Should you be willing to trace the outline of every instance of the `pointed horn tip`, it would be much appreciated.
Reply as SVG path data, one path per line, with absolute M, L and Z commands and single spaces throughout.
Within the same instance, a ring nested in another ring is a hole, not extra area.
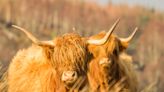
M 74 31 L 77 29 L 74 27 L 71 29 Z
M 15 25 L 11 25 L 11 27 L 18 29 L 24 32 L 25 32 L 26 35 L 30 35 L 29 34 L 31 35 L 31 33 L 27 32 L 27 30 L 19 26 Z
M 137 30 L 138 32 L 138 28 L 137 26 L 134 30 L 133 34 L 132 32 L 133 35 L 136 34 Z
M 115 27 L 117 26 L 120 21 L 120 18 L 118 18 L 113 25 L 113 29 L 112 27 L 111 31 L 114 31 Z
M 109 29 L 111 30 L 107 31 L 111 34 L 114 30 L 116 26 L 117 26 L 120 21 L 120 18 L 118 18 L 112 26 L 113 27 Z
M 18 27 L 15 25 L 10 25 L 13 27 Z
M 22 28 L 16 25 L 11 25 L 11 27 L 19 29 L 23 29 Z
M 128 39 L 129 39 L 129 41 L 132 39 L 138 30 L 138 27 L 136 27 L 131 35 Z
M 120 21 L 121 19 L 122 18 L 118 18 L 117 21 Z
M 136 26 L 135 31 L 138 31 L 138 27 L 137 28 Z
M 120 22 L 120 18 L 118 18 L 115 23 L 116 23 L 116 24 Z

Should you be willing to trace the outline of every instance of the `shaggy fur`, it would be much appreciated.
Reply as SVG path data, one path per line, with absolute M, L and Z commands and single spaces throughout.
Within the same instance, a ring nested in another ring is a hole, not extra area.
M 54 60 L 54 65 L 57 69 L 58 70 L 61 72 L 65 70 L 74 70 L 78 71 L 78 75 L 79 73 L 80 75 L 86 73 L 87 58 L 87 54 L 86 45 L 85 43 L 80 36 L 76 35 L 72 35 L 72 37 L 69 33 L 66 37 L 65 34 L 63 37 L 59 38 L 56 39 L 56 47 L 54 48 L 54 52 L 53 57 L 55 57 Z M 57 67 L 60 66 L 62 67 Z
M 73 34 L 67 34 L 60 37 L 55 38 L 54 41 L 56 45 L 55 47 L 56 48 L 33 45 L 26 49 L 20 50 L 19 50 L 15 57 L 13 59 L 9 67 L 8 74 L 8 76 L 9 92 L 60 92 L 69 91 L 70 88 L 64 85 L 65 84 L 61 82 L 61 75 L 64 70 L 74 70 L 78 72 L 78 77 L 82 76 L 86 76 L 87 56 L 86 45 L 82 38 L 77 34 L 71 33 Z
M 93 55 L 92 59 L 89 65 L 88 77 L 91 88 L 93 91 L 102 92 L 106 92 L 111 91 L 113 92 L 113 89 L 111 85 L 114 82 L 120 81 L 122 78 L 126 78 L 124 82 L 123 83 L 124 87 L 121 90 L 121 92 L 136 92 L 137 90 L 137 80 L 132 66 L 132 62 L 126 60 L 125 58 L 121 57 L 120 53 L 121 53 L 127 48 L 128 44 L 126 43 L 122 44 L 118 38 L 114 35 L 111 35 L 108 41 L 103 45 L 98 46 L 94 45 L 89 45 L 88 49 Z M 101 33 L 98 34 L 90 38 L 96 39 L 100 39 L 107 33 L 103 32 Z M 101 65 L 99 64 L 101 60 L 105 60 L 109 62 L 110 63 Z

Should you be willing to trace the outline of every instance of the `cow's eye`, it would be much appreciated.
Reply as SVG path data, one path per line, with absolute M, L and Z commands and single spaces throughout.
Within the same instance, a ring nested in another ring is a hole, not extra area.
M 113 56 L 114 55 L 118 56 L 119 50 L 115 49 L 113 52 Z

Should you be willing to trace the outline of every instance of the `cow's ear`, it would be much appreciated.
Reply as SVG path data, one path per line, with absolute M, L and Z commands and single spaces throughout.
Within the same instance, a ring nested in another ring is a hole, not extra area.
M 119 49 L 121 52 L 127 49 L 129 44 L 129 42 L 121 42 L 120 40 L 119 45 Z
M 51 60 L 53 55 L 54 49 L 55 48 L 43 47 L 44 52 L 46 57 L 48 57 L 46 58 Z

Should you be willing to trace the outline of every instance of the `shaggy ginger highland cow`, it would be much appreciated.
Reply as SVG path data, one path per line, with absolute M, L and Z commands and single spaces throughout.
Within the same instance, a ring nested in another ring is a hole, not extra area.
M 66 34 L 60 37 L 58 37 L 51 41 L 40 41 L 30 34 L 30 33 L 23 29 L 17 26 L 13 25 L 13 27 L 14 27 L 21 30 L 31 39 L 34 44 L 28 48 L 27 49 L 19 50 L 15 57 L 13 59 L 9 67 L 8 74 L 8 76 L 9 92 L 42 92 L 69 91 L 73 84 L 77 81 L 79 77 L 85 77 L 86 73 L 87 56 L 86 45 L 86 44 L 83 39 L 79 35 L 74 33 Z
M 119 91 L 124 92 L 137 92 L 137 79 L 135 73 L 135 72 L 133 69 L 132 62 L 129 61 L 125 59 L 126 58 L 121 56 L 121 55 L 127 48 L 129 43 L 135 34 L 137 30 L 137 27 L 134 32 L 127 38 L 120 38 L 115 35 L 110 35 L 107 41 L 102 45 L 96 45 L 90 44 L 88 47 L 89 52 L 93 55 L 89 65 L 88 76 L 89 83 L 92 91 L 101 92 L 115 92 L 112 85 L 114 81 L 115 83 L 119 81 L 123 78 L 125 78 L 125 82 L 124 80 L 123 85 L 124 87 Z M 101 39 L 107 34 L 104 32 L 102 32 L 98 34 L 91 37 L 89 38 L 92 39 Z M 115 27 L 119 21 L 118 19 L 115 23 Z

